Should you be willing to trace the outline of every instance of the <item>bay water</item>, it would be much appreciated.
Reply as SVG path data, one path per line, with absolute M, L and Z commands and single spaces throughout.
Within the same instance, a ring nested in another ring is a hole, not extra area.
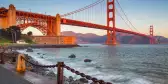
M 21 50 L 17 50 L 22 53 L 28 54 L 34 58 L 36 60 L 42 64 L 47 65 L 57 64 L 57 62 L 63 62 L 67 65 L 74 69 L 91 76 L 96 78 L 101 79 L 107 82 L 111 82 L 114 84 L 168 84 L 168 45 L 124 45 L 110 46 L 98 44 L 82 44 L 80 45 L 84 47 L 64 48 L 46 48 L 34 49 L 33 48 L 34 52 L 26 52 L 26 49 Z M 64 75 L 68 77 L 71 76 L 75 79 L 81 78 L 78 76 L 65 69 L 64 70 Z M 89 63 L 84 63 L 84 59 L 90 59 L 93 61 Z M 75 54 L 77 58 L 68 58 L 71 54 Z M 57 73 L 57 69 L 52 68 L 54 69 L 49 69 Z

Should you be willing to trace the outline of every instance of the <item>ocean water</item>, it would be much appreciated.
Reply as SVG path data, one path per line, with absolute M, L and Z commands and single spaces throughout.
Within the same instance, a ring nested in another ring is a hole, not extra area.
M 114 84 L 168 84 L 168 45 L 126 45 L 110 46 L 98 44 L 84 44 L 85 47 L 65 48 L 48 48 L 34 49 L 33 48 L 34 52 L 26 52 L 26 50 L 19 50 L 19 52 L 25 53 L 31 55 L 33 58 L 41 63 L 46 65 L 55 64 L 59 61 L 62 62 L 62 61 L 67 65 L 79 71 L 96 78 L 105 80 L 107 82 L 111 82 Z M 68 76 L 72 76 L 76 79 L 81 77 L 79 76 L 78 76 L 64 69 L 64 75 L 68 77 Z M 70 55 L 75 53 L 76 57 L 74 60 L 67 57 Z M 84 59 L 92 59 L 92 63 L 86 63 L 85 64 Z M 57 69 L 49 69 L 55 71 L 55 73 L 57 73 Z M 36 54 L 39 53 L 41 54 Z

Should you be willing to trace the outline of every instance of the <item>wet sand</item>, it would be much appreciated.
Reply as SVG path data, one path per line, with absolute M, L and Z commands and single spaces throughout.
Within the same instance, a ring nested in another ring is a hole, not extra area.
M 0 80 L 0 84 L 56 84 L 56 77 L 55 79 L 48 77 L 47 77 L 40 75 L 37 74 L 29 71 L 27 71 L 23 74 L 21 74 L 17 73 L 14 66 L 13 65 L 13 64 L 6 63 L 6 64 L 0 66 L 0 74 L 1 74 L 6 75 L 4 76 L 6 77 L 2 78 L 3 77 L 2 75 L 0 76 Z M 5 80 L 3 81 L 1 81 L 1 80 Z

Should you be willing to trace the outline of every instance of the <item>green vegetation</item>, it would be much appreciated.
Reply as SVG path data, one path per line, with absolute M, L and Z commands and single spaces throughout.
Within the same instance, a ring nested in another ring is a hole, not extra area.
M 17 43 L 18 40 L 19 42 L 24 44 L 25 43 L 31 44 L 35 44 L 35 42 L 33 42 L 31 36 L 32 38 L 32 32 L 31 31 L 26 34 L 22 35 L 19 27 L 15 26 L 11 26 L 11 27 L 4 29 L 0 29 L 0 44 L 6 44 Z
M 21 36 L 21 40 L 23 40 L 27 43 L 31 44 L 35 44 L 37 43 L 33 42 L 31 36 L 29 36 L 24 34 L 22 35 Z
M 0 43 L 12 43 L 12 41 L 3 37 L 0 37 Z
M 12 40 L 10 40 L 2 36 L 0 36 L 0 46 L 9 45 L 12 43 Z
M 18 40 L 22 40 L 29 44 L 36 44 L 36 43 L 32 41 L 31 37 L 26 35 L 21 35 L 21 38 Z M 13 41 L 2 36 L 0 36 L 0 44 L 11 44 L 12 42 Z

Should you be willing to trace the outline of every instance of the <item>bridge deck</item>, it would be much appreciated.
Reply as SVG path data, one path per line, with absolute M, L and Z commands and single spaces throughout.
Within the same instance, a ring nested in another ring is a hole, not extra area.
M 61 24 L 70 25 L 74 26 L 78 26 L 92 28 L 106 30 L 111 30 L 112 32 L 112 29 L 113 28 L 102 25 L 90 23 L 81 21 L 74 20 L 63 18 L 61 18 Z M 26 16 L 24 17 L 29 16 L 29 18 L 35 18 L 44 19 L 48 20 L 46 19 L 51 19 L 55 20 L 56 18 L 57 17 L 53 16 L 42 14 L 35 13 L 23 11 L 17 10 L 16 13 L 17 16 Z M 118 28 L 116 28 L 117 33 L 118 32 L 121 32 L 131 34 L 137 35 L 149 38 L 152 38 L 148 35 L 137 32 L 132 31 Z M 8 9 L 2 8 L 0 8 L 0 17 L 4 17 L 5 16 L 4 12 L 5 14 L 7 10 L 8 12 Z
M 86 27 L 91 28 L 98 29 L 107 30 L 111 30 L 112 32 L 112 27 L 110 27 L 102 25 L 96 24 L 85 22 L 74 20 L 63 18 L 61 20 L 61 24 L 69 25 L 76 26 Z M 137 35 L 149 38 L 151 37 L 148 35 L 137 32 L 132 31 L 118 28 L 116 28 L 116 31 L 119 32 L 131 34 Z

